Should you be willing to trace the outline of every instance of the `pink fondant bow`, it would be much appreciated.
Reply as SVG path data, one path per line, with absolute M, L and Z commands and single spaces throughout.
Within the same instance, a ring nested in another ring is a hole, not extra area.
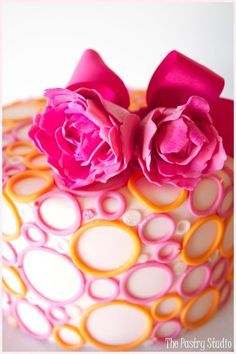
M 145 112 L 157 107 L 175 107 L 183 104 L 193 95 L 201 96 L 207 100 L 211 108 L 211 115 L 214 121 L 214 124 L 223 139 L 226 152 L 233 157 L 233 101 L 231 100 L 219 97 L 224 87 L 224 79 L 207 68 L 184 55 L 176 51 L 171 51 L 165 58 L 157 68 L 150 81 L 146 93 L 146 97 L 148 106 Z M 109 68 L 108 68 L 96 51 L 90 49 L 85 51 L 78 64 L 67 86 L 68 89 L 75 91 L 81 87 L 86 87 L 96 89 L 104 98 L 125 108 L 129 107 L 129 92 L 122 80 Z

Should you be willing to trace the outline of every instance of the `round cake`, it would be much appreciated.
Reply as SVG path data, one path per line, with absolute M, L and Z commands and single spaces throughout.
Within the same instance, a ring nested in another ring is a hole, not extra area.
M 101 88 L 82 76 L 79 81 L 83 83 L 78 91 L 71 81 L 66 89 L 51 89 L 46 95 L 47 99 L 38 99 L 16 102 L 3 108 L 3 312 L 11 323 L 36 339 L 53 341 L 67 350 L 77 349 L 87 345 L 107 350 L 128 350 L 147 342 L 151 344 L 157 341 L 184 336 L 184 332 L 205 324 L 227 301 L 231 294 L 233 275 L 233 159 L 216 152 L 218 146 L 208 134 L 206 141 L 202 131 L 217 134 L 207 126 L 200 132 L 199 123 L 193 128 L 193 118 L 202 102 L 192 98 L 181 113 L 182 120 L 176 118 L 177 113 L 170 108 L 146 111 L 146 91 L 129 90 L 130 102 L 129 108 L 120 107 L 126 98 L 117 90 L 110 100 L 99 98 L 99 110 L 96 91 L 103 95 L 108 82 Z M 198 156 L 195 171 L 190 163 L 190 150 L 193 154 L 192 161 Z M 199 147 L 201 138 L 206 145 L 210 141 L 212 149 L 205 145 L 201 152 Z M 113 74 L 110 70 L 97 79 L 104 84 L 103 78 Z M 186 148 L 185 136 L 191 136 L 191 144 Z M 154 164 L 161 157 L 166 165 L 159 163 L 155 171 Z M 105 121 L 104 108 L 109 114 L 110 121 Z M 158 132 L 158 142 L 153 143 L 154 132 Z M 188 134 L 184 135 L 183 120 L 188 128 Z M 196 173 L 200 163 L 205 164 L 200 173 Z M 117 81 L 115 87 L 122 87 L 121 82 Z M 80 68 L 86 65 L 82 57 Z M 200 122 L 203 113 L 197 111 Z M 111 81 L 120 80 L 115 75 Z M 205 154 L 212 154 L 204 160 Z M 75 76 L 78 82 L 78 69 Z M 177 165 L 181 167 L 172 172 Z M 221 159 L 222 168 L 218 168 Z

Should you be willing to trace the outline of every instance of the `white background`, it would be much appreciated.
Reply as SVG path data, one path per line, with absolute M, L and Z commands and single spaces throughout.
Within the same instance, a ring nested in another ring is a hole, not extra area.
M 120 75 L 127 85 L 134 87 L 146 87 L 151 76 L 156 67 L 169 51 L 176 49 L 209 67 L 225 78 L 226 82 L 223 96 L 233 98 L 233 6 L 229 3 L 201 3 L 136 0 L 92 0 L 5 0 L 3 6 L 2 73 L 2 98 L 4 103 L 19 99 L 41 95 L 46 87 L 64 87 L 67 83 L 78 60 L 83 51 L 89 47 L 98 50 L 107 63 L 111 67 Z

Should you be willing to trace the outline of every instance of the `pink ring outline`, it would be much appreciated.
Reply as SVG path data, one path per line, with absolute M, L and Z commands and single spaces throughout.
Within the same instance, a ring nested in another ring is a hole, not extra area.
M 233 206 L 233 199 L 232 197 L 232 202 L 230 206 L 226 210 L 223 214 L 221 211 L 221 206 L 222 204 L 219 207 L 217 211 L 217 214 L 220 216 L 225 218 L 225 217 L 229 216 L 232 210 Z M 223 202 L 226 197 L 228 193 L 232 192 L 233 195 L 234 193 L 234 189 L 232 185 L 228 186 L 225 190 L 223 194 L 222 201 L 223 204 Z
M 229 263 L 227 258 L 219 258 L 212 268 L 211 273 L 211 277 L 210 282 L 212 285 L 216 285 L 220 283 L 222 279 L 223 278 L 224 278 L 228 270 Z M 217 268 L 223 261 L 223 269 L 220 275 L 214 281 L 213 278 L 214 272 Z
M 175 319 L 172 319 L 172 320 L 161 322 L 156 323 L 156 324 L 153 329 L 151 334 L 151 338 L 154 340 L 157 340 L 161 342 L 165 342 L 165 338 L 173 338 L 173 339 L 177 337 L 180 333 L 182 328 L 182 326 L 179 320 Z M 167 336 L 168 337 L 158 337 L 157 338 L 156 333 L 161 326 L 167 323 L 173 323 L 173 321 L 176 325 L 176 329 L 172 334 Z
M 2 148 L 4 151 L 7 147 L 9 143 L 10 144 L 14 142 L 15 142 L 15 140 L 13 136 L 11 134 L 7 133 L 3 133 L 2 138 Z M 3 142 L 3 138 L 4 139 L 8 140 L 8 142 L 6 146 L 4 146 Z
M 89 185 L 87 188 L 85 187 L 77 189 L 71 189 L 67 187 L 61 182 L 59 178 L 55 173 L 54 178 L 56 184 L 60 189 L 71 193 L 71 194 L 83 197 L 94 197 L 100 194 L 101 192 L 106 191 L 110 191 L 116 189 L 118 189 L 126 185 L 130 176 L 130 172 L 127 170 L 123 171 L 125 172 L 120 173 L 120 175 L 114 177 L 115 178 L 116 177 L 116 179 L 112 181 L 109 180 L 105 183 L 97 183 L 97 185 L 101 184 L 101 188 L 95 186 L 95 190 L 89 190 Z
M 15 169 L 19 172 L 27 170 L 25 169 L 27 168 L 23 165 L 19 164 L 15 164 L 6 166 L 5 165 L 4 172 L 8 177 L 14 176 L 13 175 L 15 175 L 15 171 L 12 175 L 11 172 L 10 175 L 8 171 L 10 171 L 14 169 Z
M 61 306 L 50 305 L 45 311 L 45 313 L 49 321 L 55 325 L 62 325 L 68 322 L 69 320 L 69 316 L 64 308 Z M 54 316 L 53 314 L 53 310 L 59 310 L 63 314 L 62 318 L 59 319 Z
M 17 262 L 17 253 L 13 245 L 9 242 L 2 241 L 3 243 L 7 245 L 7 248 L 8 246 L 13 255 L 13 259 L 14 260 L 10 261 L 6 258 L 5 258 L 3 254 L 3 249 L 2 252 L 2 259 L 5 264 L 8 265 L 12 266 L 13 265 Z
M 37 224 L 33 223 L 26 223 L 22 225 L 21 232 L 25 239 L 33 245 L 38 246 L 43 246 L 47 242 L 48 236 L 45 231 L 40 228 Z M 39 240 L 34 240 L 30 235 L 29 229 L 34 229 L 40 233 L 41 235 L 41 239 Z
M 83 273 L 78 269 L 69 257 L 54 250 L 50 248 L 46 247 L 31 246 L 29 247 L 24 249 L 18 256 L 19 269 L 21 277 L 29 289 L 33 290 L 36 294 L 49 303 L 60 306 L 70 304 L 78 299 L 84 294 L 85 288 L 85 277 Z M 81 281 L 81 289 L 71 298 L 65 301 L 55 301 L 51 299 L 48 298 L 39 292 L 31 283 L 28 279 L 25 272 L 23 265 L 24 258 L 27 252 L 34 251 L 35 250 L 43 251 L 58 255 L 63 258 L 74 267 L 75 271 L 76 270 Z
M 5 188 L 5 186 L 9 178 L 9 177 L 5 175 L 5 177 L 3 174 L 2 179 L 2 188 Z
M 154 301 L 165 295 L 171 287 L 173 283 L 174 277 L 173 273 L 169 267 L 163 264 L 159 263 L 155 261 L 147 261 L 149 262 L 136 264 L 134 267 L 129 269 L 126 273 L 121 279 L 120 282 L 120 290 L 121 294 L 131 302 L 134 303 L 139 304 L 143 304 Z M 169 283 L 167 287 L 158 294 L 147 298 L 139 298 L 131 295 L 126 288 L 126 284 L 131 275 L 138 270 L 145 268 L 150 268 L 148 267 L 153 267 L 160 268 L 164 269 L 168 274 L 169 279 Z
M 226 304 L 230 297 L 232 288 L 232 283 L 228 281 L 225 281 L 221 287 L 220 286 L 219 292 L 220 290 L 220 295 L 221 295 L 226 285 L 228 287 L 227 292 L 227 293 L 224 300 L 222 301 L 220 300 L 219 304 L 219 308 L 221 308 Z
M 205 263 L 195 267 L 188 267 L 186 271 L 181 275 L 177 283 L 176 290 L 179 295 L 183 297 L 192 297 L 197 295 L 203 291 L 207 286 L 209 283 L 211 275 L 211 269 L 207 263 Z M 189 274 L 194 271 L 202 267 L 205 271 L 205 276 L 204 280 L 199 288 L 198 288 L 194 291 L 187 293 L 183 290 L 183 285 L 184 281 Z
M 104 278 L 106 277 L 100 278 L 96 278 L 96 277 L 88 280 L 87 285 L 86 283 L 87 291 L 88 295 L 94 300 L 100 302 L 109 302 L 114 300 L 118 295 L 120 291 L 119 287 L 119 283 L 118 279 L 114 278 Z M 104 280 L 112 282 L 115 287 L 114 292 L 113 294 L 106 298 L 101 298 L 94 295 L 93 294 L 91 290 L 91 287 L 94 282 L 98 281 L 100 280 Z
M 81 221 L 81 211 L 79 203 L 79 201 L 70 194 L 66 192 L 62 191 L 53 191 L 48 193 L 41 196 L 35 203 L 35 216 L 38 223 L 44 231 L 53 233 L 54 234 L 60 236 L 65 236 L 73 233 L 80 227 Z M 44 201 L 54 197 L 60 197 L 68 199 L 72 202 L 75 209 L 76 216 L 76 221 L 73 226 L 72 224 L 71 226 L 66 228 L 67 229 L 57 229 L 52 227 L 45 222 L 42 217 L 40 213 L 40 208 Z
M 23 128 L 28 125 L 30 128 L 33 122 L 31 121 L 27 121 L 25 122 L 24 122 L 17 124 L 15 128 L 14 128 L 12 132 L 14 137 L 16 141 L 22 141 L 22 139 L 18 137 L 19 130 Z
M 202 210 L 198 210 L 194 208 L 194 195 L 195 189 L 194 190 L 189 192 L 189 196 L 188 203 L 189 208 L 192 214 L 199 216 L 206 216 L 214 213 L 219 206 L 223 196 L 223 185 L 220 180 L 219 177 L 215 176 L 211 175 L 213 176 L 208 176 L 203 178 L 199 181 L 195 188 L 197 187 L 197 185 L 203 181 L 204 179 L 208 179 L 213 181 L 217 184 L 218 188 L 218 193 L 215 200 L 209 208 Z
M 169 214 L 161 213 L 151 213 L 153 214 L 148 214 L 142 221 L 139 225 L 138 229 L 138 233 L 140 238 L 144 244 L 151 245 L 155 245 L 168 240 L 172 237 L 174 233 L 176 228 L 176 224 L 173 218 Z M 147 223 L 151 220 L 157 218 L 163 218 L 163 217 L 168 219 L 171 223 L 172 230 L 168 233 L 161 237 L 159 237 L 155 240 L 150 240 L 147 238 L 146 237 L 144 233 L 144 229 Z
M 11 157 L 8 161 L 8 164 L 9 166 L 22 164 L 25 168 L 25 165 L 23 165 L 23 158 L 19 156 L 15 156 Z
M 158 244 L 157 247 L 156 258 L 158 262 L 163 263 L 168 263 L 172 261 L 176 258 L 179 253 L 180 248 L 181 250 L 181 245 L 179 242 L 175 241 L 165 241 L 165 242 Z M 167 256 L 161 257 L 160 254 L 162 249 L 169 246 L 173 246 L 173 248 L 171 252 Z
M 51 334 L 53 327 L 49 320 L 48 320 L 46 315 L 43 309 L 37 305 L 34 305 L 32 304 L 28 301 L 24 299 L 20 299 L 22 300 L 17 300 L 13 303 L 12 304 L 11 309 L 14 316 L 18 322 L 21 328 L 28 334 L 35 338 L 40 340 L 47 339 Z M 47 333 L 43 334 L 37 334 L 30 330 L 31 329 L 27 327 L 21 319 L 21 317 L 18 312 L 17 310 L 17 306 L 22 303 L 24 303 L 32 307 L 38 311 L 45 319 L 48 323 L 49 327 L 49 331 Z
M 126 209 L 126 202 L 125 198 L 121 193 L 113 191 L 104 191 L 98 196 L 97 201 L 97 210 L 102 216 L 103 217 L 108 220 L 115 220 L 121 217 L 125 211 Z M 111 213 L 104 210 L 103 205 L 104 201 L 109 198 L 110 199 L 115 199 L 119 204 L 117 211 Z

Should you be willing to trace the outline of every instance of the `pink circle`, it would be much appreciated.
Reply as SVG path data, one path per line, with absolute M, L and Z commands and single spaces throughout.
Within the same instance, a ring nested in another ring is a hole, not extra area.
M 156 258 L 158 262 L 163 263 L 168 263 L 174 260 L 178 255 L 180 251 L 181 246 L 179 242 L 173 241 L 166 241 L 157 245 L 157 249 Z M 164 256 L 161 255 L 165 247 L 170 247 L 172 248 L 171 252 Z
M 211 270 L 208 264 L 204 264 L 194 267 L 190 267 L 180 276 L 176 289 L 180 296 L 185 297 L 192 297 L 197 295 L 204 290 L 207 286 L 209 282 L 211 274 Z M 205 273 L 205 277 L 201 285 L 195 290 L 191 292 L 186 292 L 184 289 L 184 282 L 187 276 L 197 269 L 204 269 Z
M 48 320 L 43 309 L 38 306 L 39 305 L 34 305 L 29 302 L 26 300 L 20 299 L 22 300 L 17 300 L 13 303 L 12 304 L 12 311 L 20 326 L 24 331 L 35 338 L 40 340 L 47 339 L 51 334 L 53 328 L 51 323 Z M 18 312 L 18 310 L 17 308 L 19 304 L 24 303 L 32 307 L 44 317 L 48 324 L 49 330 L 44 334 L 39 334 L 35 333 L 26 326 L 22 320 Z
M 225 291 L 225 287 L 226 289 L 226 295 L 224 299 L 223 297 L 223 301 L 220 297 L 219 308 L 220 308 L 224 306 L 227 302 L 229 299 L 231 294 L 232 284 L 230 282 L 226 281 L 225 281 L 222 286 L 221 286 L 219 290 L 220 292 L 221 297 L 222 297 L 223 291 Z
M 2 255 L 3 263 L 4 263 L 11 266 L 12 265 L 14 265 L 17 261 L 17 253 L 15 249 L 11 243 L 9 242 L 4 242 L 3 240 L 3 245 L 8 248 L 8 250 L 11 254 L 11 259 L 6 259 L 8 258 L 4 257 L 3 250 L 2 251 Z
M 117 176 L 113 177 L 105 183 L 99 183 L 101 182 L 94 183 L 90 186 L 77 189 L 73 189 L 66 187 L 57 175 L 54 175 L 55 182 L 58 187 L 63 190 L 82 197 L 93 197 L 98 195 L 102 192 L 105 191 L 110 191 L 116 189 L 118 189 L 126 185 L 130 176 L 130 172 L 127 168 L 125 171 Z
M 97 201 L 97 209 L 98 211 L 102 216 L 103 217 L 108 220 L 115 220 L 121 217 L 123 214 L 126 208 L 126 201 L 124 197 L 121 193 L 113 191 L 104 191 L 98 196 Z M 103 204 L 106 199 L 109 199 L 107 198 L 115 199 L 119 204 L 117 211 L 111 213 L 104 210 Z
M 21 140 L 25 140 L 25 138 L 22 139 L 22 138 L 18 136 L 20 129 L 25 128 L 23 127 L 29 126 L 29 128 L 30 128 L 32 124 L 31 120 L 30 122 L 24 122 L 17 124 L 17 125 L 13 130 L 13 135 L 15 139 L 15 140 L 19 141 Z
M 18 172 L 25 171 L 26 169 L 26 167 L 24 165 L 20 164 L 11 164 L 13 165 L 9 165 L 4 168 L 4 173 L 9 177 L 13 176 Z
M 43 246 L 47 241 L 48 237 L 46 233 L 40 227 L 34 223 L 27 223 L 23 225 L 21 229 L 22 234 L 28 242 L 29 242 L 33 245 L 38 246 Z M 33 229 L 39 233 L 40 235 L 40 239 L 34 239 L 30 234 L 30 230 Z
M 91 278 L 87 283 L 87 291 L 89 296 L 94 300 L 100 302 L 107 302 L 112 301 L 118 296 L 119 292 L 119 282 L 117 279 L 113 278 Z M 97 297 L 97 296 L 93 294 L 92 289 L 91 289 L 94 282 L 101 280 L 111 281 L 114 286 L 114 291 L 110 296 L 105 298 Z
M 28 288 L 32 289 L 33 291 L 43 299 L 52 304 L 57 305 L 66 305 L 71 303 L 75 301 L 80 298 L 83 294 L 85 289 L 85 278 L 83 273 L 77 268 L 69 257 L 58 252 L 50 248 L 46 247 L 31 246 L 27 248 L 26 248 L 20 253 L 18 257 L 19 269 L 21 277 Z M 37 250 L 49 252 L 53 254 L 55 254 L 63 258 L 64 259 L 74 267 L 80 278 L 81 282 L 81 287 L 79 291 L 74 296 L 69 299 L 65 301 L 55 301 L 47 297 L 39 291 L 32 285 L 25 272 L 23 263 L 25 255 L 32 250 Z
M 13 136 L 11 134 L 3 133 L 2 138 L 2 149 L 5 150 L 9 144 L 13 143 L 15 140 Z
M 132 268 L 129 269 L 121 279 L 120 282 L 120 286 L 121 294 L 125 297 L 131 302 L 139 304 L 143 304 L 154 301 L 159 298 L 166 294 L 171 287 L 173 283 L 173 279 L 174 279 L 173 273 L 169 267 L 165 265 L 158 263 L 155 261 L 147 261 L 149 262 L 138 264 L 137 264 Z M 154 267 L 164 269 L 166 272 L 168 280 L 168 284 L 166 285 L 164 289 L 157 294 L 153 296 L 142 298 L 131 295 L 127 288 L 127 284 L 129 279 L 132 274 L 138 270 L 146 268 L 150 268 L 148 267 Z
M 196 185 L 194 190 L 189 192 L 189 197 L 188 201 L 190 211 L 195 215 L 200 216 L 206 216 L 214 213 L 222 200 L 223 192 L 223 185 L 218 177 L 211 175 L 213 176 L 208 176 L 205 178 L 201 179 L 198 183 L 201 183 L 204 179 L 208 179 L 213 181 L 217 184 L 218 188 L 218 193 L 215 200 L 209 208 L 202 210 L 197 210 L 194 206 L 194 195 L 197 185 Z
M 211 272 L 211 279 L 210 281 L 212 285 L 216 285 L 220 283 L 222 279 L 223 278 L 224 278 L 227 272 L 228 268 L 228 259 L 224 258 L 220 258 L 214 265 Z M 216 269 L 222 265 L 223 263 L 223 268 L 221 272 L 215 280 L 214 278 L 214 273 L 218 270 Z
M 179 320 L 175 319 L 171 320 L 163 322 L 159 322 L 155 325 L 151 334 L 151 337 L 154 341 L 157 340 L 162 342 L 165 341 L 165 338 L 173 338 L 173 339 L 177 337 L 180 333 L 182 329 L 182 326 Z M 169 333 L 167 337 L 158 337 L 156 334 L 156 333 L 160 327 L 166 324 L 167 323 L 174 323 L 176 326 L 176 328 L 174 332 L 170 334 Z
M 66 192 L 58 191 L 53 191 L 43 195 L 35 202 L 36 210 L 36 218 L 38 223 L 46 232 L 50 232 L 56 235 L 61 236 L 65 236 L 74 233 L 79 227 L 81 223 L 81 212 L 79 202 L 70 194 Z M 40 208 L 44 201 L 54 197 L 62 197 L 67 199 L 70 200 L 73 204 L 76 215 L 76 221 L 74 224 L 67 228 L 63 229 L 58 229 L 51 226 L 44 221 L 42 215 L 41 217 Z
M 66 323 L 69 321 L 69 317 L 67 313 L 63 307 L 59 306 L 50 305 L 45 311 L 46 314 L 48 319 L 55 325 L 61 325 Z M 55 314 L 55 310 L 56 311 L 60 313 L 60 315 L 58 318 Z
M 217 214 L 220 216 L 225 218 L 225 217 L 229 216 L 230 212 L 231 213 L 233 206 L 233 195 L 234 189 L 233 191 L 233 186 L 230 186 L 226 188 L 223 194 L 222 200 L 220 205 L 217 211 Z M 221 208 L 222 210 L 222 205 L 224 201 L 224 200 L 230 192 L 231 194 L 232 192 L 232 201 L 230 205 L 226 211 L 222 212 Z
M 166 241 L 170 238 L 171 238 L 175 231 L 176 226 L 174 220 L 170 215 L 162 213 L 160 214 L 156 213 L 152 213 L 152 214 L 147 215 L 140 224 L 138 229 L 138 233 L 140 237 L 140 238 L 144 244 L 153 245 Z M 160 237 L 159 237 L 155 240 L 148 239 L 147 236 L 145 236 L 144 230 L 148 223 L 150 221 L 154 219 L 160 219 L 158 218 L 163 218 L 167 219 L 170 223 L 170 228 L 169 232 L 165 232 L 167 233 Z

